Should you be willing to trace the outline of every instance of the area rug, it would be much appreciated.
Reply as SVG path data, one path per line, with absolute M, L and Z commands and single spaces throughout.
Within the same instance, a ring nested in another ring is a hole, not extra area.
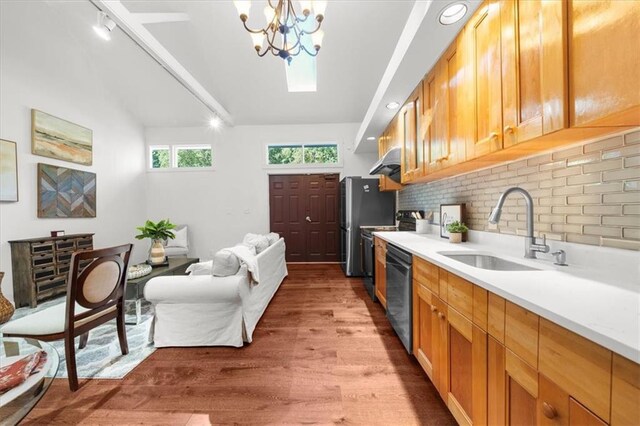
M 79 378 L 112 379 L 121 379 L 155 351 L 155 347 L 148 340 L 153 315 L 151 303 L 143 302 L 141 322 L 137 325 L 126 325 L 126 331 L 129 350 L 129 354 L 122 356 L 117 335 L 115 319 L 90 331 L 87 345 L 84 349 L 76 350 L 76 365 Z M 66 302 L 64 297 L 42 303 L 34 309 L 26 308 L 18 308 L 11 319 L 17 319 L 54 305 Z M 60 357 L 59 369 L 55 377 L 68 378 L 65 357 L 64 340 L 49 342 L 57 351 Z M 127 303 L 126 322 L 135 322 L 134 304 Z M 76 349 L 80 339 L 76 338 Z

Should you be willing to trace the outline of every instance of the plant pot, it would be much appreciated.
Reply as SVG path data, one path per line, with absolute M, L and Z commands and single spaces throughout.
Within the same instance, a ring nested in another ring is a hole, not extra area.
M 450 243 L 461 243 L 462 239 L 462 233 L 450 233 L 449 235 L 449 239 Z
M 153 240 L 149 253 L 149 257 L 148 260 L 149 264 L 156 265 L 161 264 L 165 262 L 165 251 L 163 243 L 162 245 L 162 240 Z
M 0 289 L 0 324 L 7 322 L 12 316 L 15 311 L 15 307 L 9 302 L 9 300 L 4 297 L 1 291 L 1 286 Z M 0 272 L 0 285 L 4 276 L 4 272 Z

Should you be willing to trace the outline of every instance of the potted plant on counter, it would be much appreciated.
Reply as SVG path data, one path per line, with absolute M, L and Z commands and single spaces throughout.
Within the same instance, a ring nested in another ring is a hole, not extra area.
M 447 225 L 447 230 L 450 234 L 449 239 L 451 243 L 460 243 L 462 240 L 462 234 L 468 232 L 468 227 L 463 223 L 459 221 L 453 221 Z
M 168 239 L 174 239 L 175 235 L 171 230 L 175 228 L 176 225 L 172 224 L 168 218 L 155 223 L 149 220 L 145 222 L 144 226 L 135 228 L 141 233 L 134 238 L 139 239 L 150 238 L 152 241 L 151 247 L 149 253 L 148 263 L 151 265 L 159 265 L 165 263 L 165 252 L 163 242 Z

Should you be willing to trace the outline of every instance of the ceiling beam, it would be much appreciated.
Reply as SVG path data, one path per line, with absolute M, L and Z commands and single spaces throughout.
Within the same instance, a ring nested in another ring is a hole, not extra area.
M 119 0 L 90 0 L 96 7 L 107 14 L 118 26 L 123 31 L 155 60 L 180 83 L 212 112 L 216 115 L 228 126 L 233 126 L 233 118 L 229 113 L 186 69 L 144 26 Z
M 143 24 L 169 23 L 190 21 L 188 13 L 131 13 L 131 15 L 138 23 Z

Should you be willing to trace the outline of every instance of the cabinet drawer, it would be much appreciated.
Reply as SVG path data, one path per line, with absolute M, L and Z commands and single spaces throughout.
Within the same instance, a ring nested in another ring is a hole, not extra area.
M 35 268 L 33 271 L 33 280 L 37 282 L 39 281 L 46 280 L 52 277 L 56 274 L 54 266 L 47 266 L 49 267 Z
M 505 326 L 505 299 L 492 293 L 489 293 L 488 300 L 488 333 L 500 343 L 504 344 Z
M 414 279 L 422 284 L 427 286 L 430 290 L 436 294 L 439 294 L 439 268 L 436 266 L 414 255 L 413 270 L 413 275 Z
M 466 318 L 471 321 L 473 320 L 473 284 L 449 272 L 447 282 L 448 282 L 447 289 L 447 302 Z
M 75 241 L 77 250 L 89 250 L 93 248 L 92 237 L 82 237 L 84 238 L 79 238 Z
M 55 241 L 56 249 L 58 251 L 73 251 L 75 248 L 75 241 L 72 239 L 66 239 L 64 240 L 59 240 Z
M 539 345 L 539 372 L 547 377 L 574 398 L 598 416 L 608 422 L 609 418 L 611 396 L 612 352 L 580 336 L 542 318 L 540 322 Z
M 69 263 L 73 252 L 69 251 L 65 251 L 67 252 L 57 252 L 56 255 L 56 259 L 58 263 Z
M 33 256 L 32 259 L 32 266 L 35 268 L 40 268 L 53 265 L 54 262 L 54 258 L 52 254 L 42 254 L 44 255 Z
M 54 247 L 52 242 L 42 242 L 40 243 L 31 243 L 31 253 L 34 254 L 40 254 L 50 252 L 52 252 Z
M 506 303 L 505 322 L 505 346 L 508 348 L 534 368 L 538 368 L 538 330 L 539 316 L 519 306 L 507 301 Z

